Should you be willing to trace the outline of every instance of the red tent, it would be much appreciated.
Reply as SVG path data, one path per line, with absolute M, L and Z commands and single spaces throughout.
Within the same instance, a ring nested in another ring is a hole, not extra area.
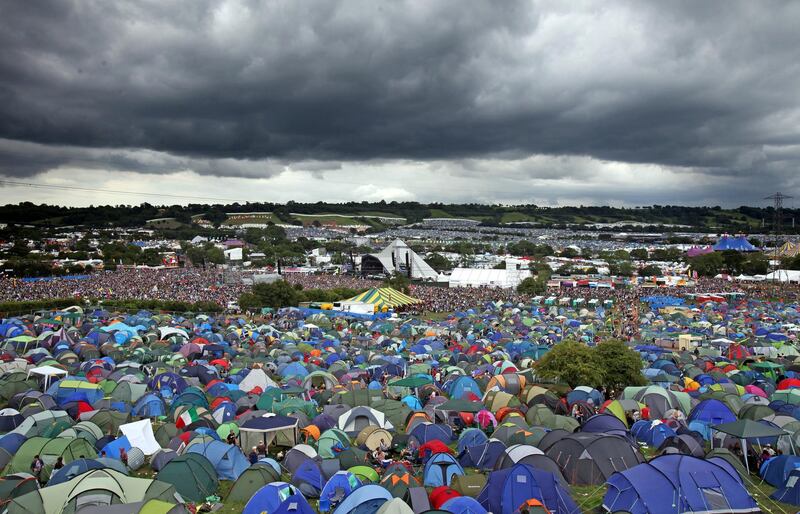
M 735 360 L 743 360 L 750 356 L 750 352 L 744 345 L 738 344 L 733 344 L 729 346 L 727 353 L 727 358 Z
M 463 496 L 449 486 L 439 486 L 431 491 L 429 497 L 431 505 L 434 509 L 438 509 L 447 501 L 452 498 Z
M 432 455 L 438 453 L 447 453 L 454 454 L 453 450 L 451 449 L 441 441 L 437 439 L 433 439 L 419 447 L 419 456 Z
M 800 379 L 792 378 L 788 378 L 780 381 L 777 385 L 777 390 L 783 390 L 793 388 L 800 388 Z

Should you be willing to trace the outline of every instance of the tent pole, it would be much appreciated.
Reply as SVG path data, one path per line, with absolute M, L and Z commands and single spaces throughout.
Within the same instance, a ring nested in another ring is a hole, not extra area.
M 746 438 L 741 438 L 742 445 L 745 462 L 746 469 L 749 474 L 750 472 L 748 459 L 747 442 Z

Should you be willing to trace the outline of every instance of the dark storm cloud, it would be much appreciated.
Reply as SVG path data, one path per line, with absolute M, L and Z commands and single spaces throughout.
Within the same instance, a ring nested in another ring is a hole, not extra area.
M 315 161 L 306 168 L 318 177 L 329 165 L 319 162 L 393 159 L 463 162 L 485 158 L 519 161 L 536 154 L 592 157 L 600 160 L 682 167 L 688 172 L 724 176 L 762 173 L 779 180 L 797 171 L 800 136 L 800 2 L 509 2 L 419 1 L 396 2 L 204 1 L 18 1 L 3 2 L 0 11 L 5 27 L 0 33 L 0 139 L 0 173 L 26 175 L 68 164 L 156 173 L 190 168 L 198 173 L 250 177 L 275 175 L 294 161 Z M 536 168 L 543 178 L 559 179 L 561 173 Z M 486 170 L 487 166 L 465 166 L 464 175 Z M 563 173 L 580 178 L 586 170 L 574 169 Z M 46 148 L 37 154 L 21 143 Z

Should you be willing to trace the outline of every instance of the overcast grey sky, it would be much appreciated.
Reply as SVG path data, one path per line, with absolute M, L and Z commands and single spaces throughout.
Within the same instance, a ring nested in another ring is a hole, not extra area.
M 233 0 L 137 1 L 5 0 L 0 7 L 0 179 L 54 185 L 80 184 L 98 188 L 272 201 L 416 200 L 420 201 L 622 205 L 675 204 L 766 205 L 761 198 L 776 191 L 800 195 L 800 1 L 709 1 L 551 2 L 525 1 L 250 1 Z M 34 200 L 72 205 L 154 202 L 154 197 L 5 186 L 6 201 Z

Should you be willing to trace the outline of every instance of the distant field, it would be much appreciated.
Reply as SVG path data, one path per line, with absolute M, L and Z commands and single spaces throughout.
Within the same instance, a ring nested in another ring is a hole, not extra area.
M 335 222 L 339 225 L 361 225 L 370 224 L 365 220 L 344 216 L 328 214 L 310 215 L 291 214 L 293 218 L 304 223 L 312 223 L 315 221 L 319 221 L 320 223 L 329 222 Z
M 491 216 L 479 216 L 481 215 L 474 216 L 461 216 L 452 214 L 440 209 L 431 209 L 429 218 L 443 218 L 462 219 L 466 219 L 478 221 L 482 221 L 491 219 Z
M 359 215 L 367 217 L 377 217 L 398 218 L 404 218 L 401 215 L 384 212 L 372 211 L 367 211 L 363 212 L 360 212 Z
M 501 221 L 503 223 L 529 222 L 533 222 L 540 221 L 536 219 L 536 218 L 520 212 L 515 211 L 511 211 L 503 214 Z
M 267 216 L 237 218 L 233 219 L 229 218 L 224 223 L 230 225 L 255 224 L 260 223 L 265 224 L 271 222 L 277 224 L 281 222 L 275 215 L 271 213 Z

